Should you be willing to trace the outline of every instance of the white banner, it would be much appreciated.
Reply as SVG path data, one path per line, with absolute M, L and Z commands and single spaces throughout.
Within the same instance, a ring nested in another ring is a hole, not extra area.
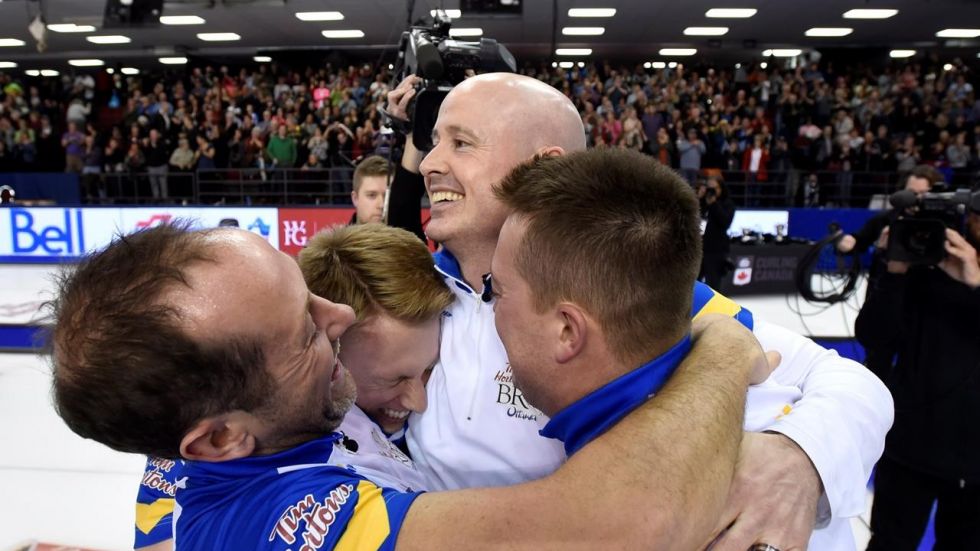
M 275 248 L 279 248 L 278 208 L 160 207 L 118 208 L 68 208 L 46 207 L 20 208 L 0 208 L 0 262 L 58 262 L 71 260 L 105 247 L 114 237 L 179 219 L 189 221 L 192 228 L 209 228 L 221 226 L 234 226 L 261 235 Z

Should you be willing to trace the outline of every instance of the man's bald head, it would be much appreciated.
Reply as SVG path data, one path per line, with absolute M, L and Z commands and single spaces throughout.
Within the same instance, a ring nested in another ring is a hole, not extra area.
M 579 113 L 570 99 L 551 86 L 531 77 L 509 73 L 488 73 L 469 78 L 454 88 L 447 97 L 446 102 L 459 97 L 485 102 L 487 115 L 504 120 L 510 126 L 514 138 L 527 141 L 527 145 L 534 150 L 551 146 L 559 146 L 567 153 L 586 149 L 584 129 Z

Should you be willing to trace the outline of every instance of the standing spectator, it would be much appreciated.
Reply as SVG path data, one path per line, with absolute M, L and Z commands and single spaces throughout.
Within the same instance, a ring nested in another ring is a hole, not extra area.
M 143 145 L 143 150 L 150 183 L 152 198 L 162 200 L 169 198 L 167 177 L 169 157 L 167 147 L 162 138 L 159 131 L 155 129 L 151 129 Z
M 792 158 L 786 138 L 780 135 L 776 140 L 775 148 L 770 153 L 769 168 L 774 182 L 783 184 L 784 190 L 784 204 L 788 205 L 792 203 L 794 197 L 795 197 L 798 185 L 798 175 L 794 168 Z
M 960 170 L 965 169 L 970 159 L 970 150 L 966 143 L 966 132 L 960 132 L 955 137 L 955 141 L 946 147 L 946 157 L 950 167 L 956 170 Z
M 820 188 L 818 177 L 816 174 L 812 173 L 807 176 L 803 191 L 803 207 L 816 208 L 821 207 Z
M 897 161 L 897 172 L 900 174 L 907 174 L 920 164 L 921 157 L 919 149 L 913 136 L 907 136 L 904 140 L 902 146 L 896 151 L 895 158 Z
M 196 170 L 206 170 L 213 171 L 216 167 L 215 159 L 216 155 L 216 151 L 214 145 L 202 134 L 198 134 L 197 138 L 197 149 L 194 156 L 196 160 Z
M 19 170 L 27 172 L 35 170 L 36 168 L 37 151 L 35 142 L 32 138 L 33 133 L 23 132 L 18 134 L 18 140 L 14 147 L 14 157 Z
M 169 160 L 169 164 L 175 172 L 189 172 L 194 168 L 195 162 L 195 152 L 190 149 L 189 142 L 185 136 L 178 139 L 178 146 L 171 154 Z
M 66 172 L 80 174 L 84 165 L 83 161 L 85 136 L 78 129 L 77 123 L 73 122 L 68 122 L 67 131 L 62 135 L 61 142 L 62 146 L 65 150 L 65 156 Z
M 703 247 L 703 255 L 699 279 L 715 289 L 719 289 L 723 278 L 728 268 L 728 256 L 730 249 L 728 230 L 732 223 L 736 209 L 733 201 L 723 180 L 718 176 L 713 175 L 708 177 L 705 184 L 698 187 L 698 194 L 702 219 L 707 221 L 702 235 Z
M 297 159 L 297 149 L 295 140 L 287 135 L 288 128 L 284 125 L 279 125 L 276 134 L 272 136 L 266 148 L 266 153 L 270 159 L 271 164 L 271 168 L 277 168 L 288 169 L 294 167 Z
M 705 145 L 698 137 L 697 130 L 690 127 L 687 131 L 687 139 L 680 137 L 677 141 L 677 150 L 680 157 L 679 163 L 682 176 L 693 186 L 696 184 L 697 178 L 701 168 L 701 160 L 706 151 Z
M 102 181 L 101 174 L 103 170 L 103 165 L 104 153 L 103 148 L 96 143 L 96 136 L 93 134 L 87 134 L 84 139 L 84 151 L 82 175 L 83 181 L 82 185 L 87 201 L 91 203 L 94 198 L 104 199 L 107 195 Z
M 743 153 L 742 171 L 745 173 L 747 202 L 748 206 L 760 206 L 759 196 L 761 184 L 768 181 L 768 166 L 770 155 L 767 147 L 764 146 L 764 139 L 762 135 L 755 135 L 753 142 L 753 146 Z
M 674 144 L 670 139 L 669 133 L 665 127 L 661 126 L 657 131 L 655 140 L 650 144 L 650 154 L 664 165 L 670 167 L 676 167 L 676 148 Z
M 86 105 L 81 98 L 74 98 L 71 102 L 67 110 L 66 119 L 69 124 L 73 123 L 78 127 L 85 125 L 87 118 L 91 111 L 90 105 Z

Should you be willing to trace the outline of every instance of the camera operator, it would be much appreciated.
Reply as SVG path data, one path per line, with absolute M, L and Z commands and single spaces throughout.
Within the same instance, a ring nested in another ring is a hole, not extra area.
M 842 237 L 837 246 L 838 251 L 846 254 L 855 250 L 862 253 L 877 241 L 883 229 L 904 213 L 900 209 L 889 209 L 874 216 L 866 222 L 864 226 L 854 235 L 846 234 Z M 933 167 L 926 165 L 920 165 L 911 170 L 907 178 L 904 189 L 910 191 L 921 197 L 922 195 L 931 191 L 934 185 L 943 181 L 943 176 Z
M 980 549 L 980 430 L 976 421 L 980 418 L 980 271 L 976 252 L 980 245 L 980 206 L 974 195 L 966 222 L 965 236 L 946 228 L 946 258 L 934 266 L 914 265 L 893 260 L 886 261 L 886 269 L 871 290 L 856 322 L 856 336 L 863 346 L 896 354 L 896 364 L 881 375 L 894 396 L 896 416 L 875 476 L 875 498 L 872 511 L 870 551 L 916 549 L 927 523 L 934 499 L 939 501 L 936 516 L 936 549 Z M 882 243 L 886 249 L 890 229 L 883 230 Z
M 736 207 L 721 176 L 713 175 L 707 178 L 706 182 L 698 186 L 698 195 L 702 220 L 706 222 L 702 236 L 703 246 L 703 254 L 699 279 L 715 289 L 719 288 L 723 277 L 728 269 L 728 257 L 730 249 L 728 230 L 732 223 Z
M 862 254 L 879 241 L 883 232 L 893 222 L 904 215 L 912 214 L 915 207 L 903 209 L 892 208 L 873 215 L 855 235 L 845 234 L 837 244 L 837 250 L 845 255 L 854 251 Z M 933 167 L 926 165 L 920 165 L 911 170 L 907 178 L 904 189 L 913 192 L 920 198 L 931 190 L 938 183 L 943 182 L 943 176 Z M 865 365 L 880 377 L 890 367 L 894 352 L 887 350 L 879 350 L 872 346 L 865 345 Z M 869 266 L 866 298 L 872 290 L 878 279 L 885 270 L 884 248 L 878 243 Z

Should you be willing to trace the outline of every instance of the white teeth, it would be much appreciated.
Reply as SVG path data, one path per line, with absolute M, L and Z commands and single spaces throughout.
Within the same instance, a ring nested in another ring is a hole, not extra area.
M 386 408 L 383 408 L 382 411 L 385 415 L 391 418 L 398 419 L 402 419 L 407 418 L 411 411 L 407 410 L 394 410 Z
M 444 201 L 454 202 L 463 199 L 463 195 L 458 193 L 445 191 L 441 191 L 439 192 L 435 192 L 432 194 L 430 199 L 432 203 L 436 203 Z

